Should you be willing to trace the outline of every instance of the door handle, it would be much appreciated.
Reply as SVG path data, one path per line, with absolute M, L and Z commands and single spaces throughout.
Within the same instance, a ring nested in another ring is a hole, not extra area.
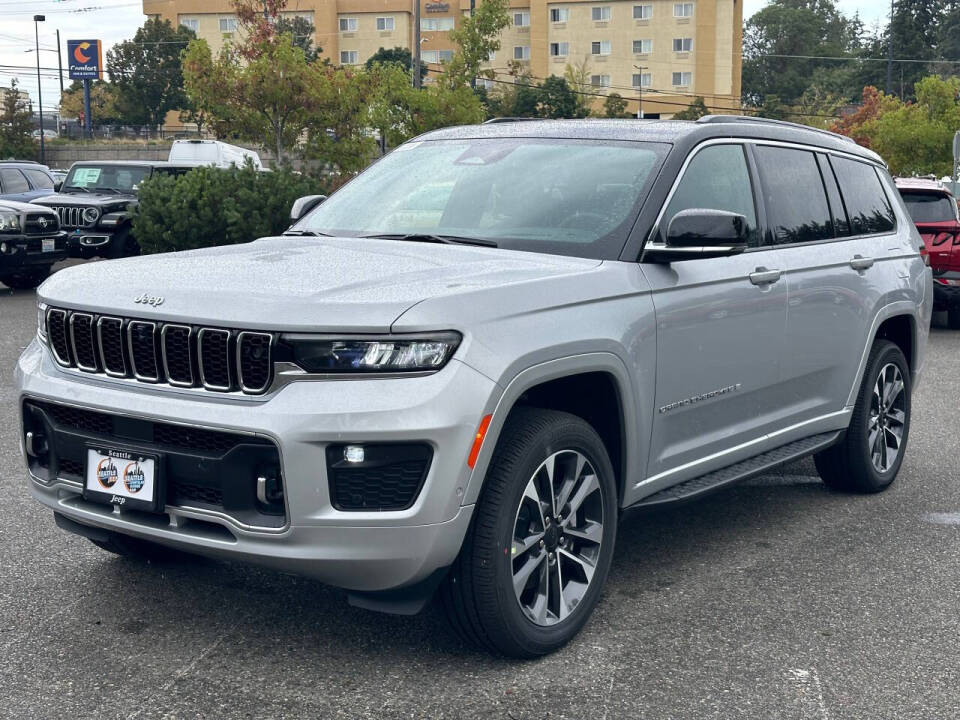
M 751 273 L 749 277 L 751 283 L 757 286 L 764 286 L 776 283 L 782 277 L 782 271 L 778 270 L 769 270 L 763 267 L 758 267 L 755 272 Z
M 850 267 L 858 272 L 862 272 L 870 268 L 874 265 L 875 261 L 873 258 L 867 258 L 857 254 L 850 262 Z

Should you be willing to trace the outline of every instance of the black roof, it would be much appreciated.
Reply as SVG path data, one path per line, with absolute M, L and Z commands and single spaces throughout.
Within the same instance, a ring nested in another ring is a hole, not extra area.
M 455 126 L 420 135 L 419 140 L 466 139 L 508 137 L 579 139 L 656 142 L 693 146 L 705 140 L 716 138 L 745 138 L 792 142 L 850 154 L 878 163 L 884 163 L 875 152 L 860 146 L 845 136 L 797 124 L 743 116 L 707 116 L 697 121 L 665 120 L 605 119 L 561 120 L 523 120 L 504 119 L 479 125 Z

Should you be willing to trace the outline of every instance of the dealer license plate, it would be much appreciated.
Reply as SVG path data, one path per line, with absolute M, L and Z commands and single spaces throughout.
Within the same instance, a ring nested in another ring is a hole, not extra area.
M 153 511 L 159 510 L 157 498 L 158 498 L 157 458 L 127 451 L 97 447 L 87 449 L 87 463 L 84 490 L 84 497 L 88 499 L 134 509 Z

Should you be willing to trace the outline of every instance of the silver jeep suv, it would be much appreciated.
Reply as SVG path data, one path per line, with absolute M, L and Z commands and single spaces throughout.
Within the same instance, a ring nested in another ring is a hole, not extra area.
M 54 511 L 57 524 L 113 552 L 143 556 L 177 549 L 303 573 L 348 590 L 350 601 L 364 607 L 411 614 L 438 594 L 459 633 L 493 651 L 526 658 L 550 652 L 577 634 L 598 602 L 613 556 L 618 520 L 623 509 L 684 501 L 811 453 L 827 486 L 843 491 L 878 492 L 894 481 L 903 460 L 910 426 L 911 394 L 923 366 L 932 302 L 931 274 L 919 252 L 920 239 L 879 156 L 843 138 L 785 123 L 709 116 L 698 122 L 496 122 L 429 133 L 398 148 L 297 221 L 285 235 L 244 245 L 98 263 L 61 271 L 39 289 L 38 334 L 17 367 L 24 453 L 34 497 Z

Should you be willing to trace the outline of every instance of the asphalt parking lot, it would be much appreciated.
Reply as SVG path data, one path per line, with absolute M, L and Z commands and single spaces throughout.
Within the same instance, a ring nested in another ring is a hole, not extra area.
M 35 332 L 34 294 L 0 287 L 0 718 L 769 718 L 947 718 L 960 716 L 960 486 L 957 469 L 960 464 L 960 333 L 934 327 L 924 382 L 916 393 L 909 451 L 898 483 L 882 496 L 862 497 L 830 493 L 820 484 L 809 461 L 679 509 L 624 517 L 606 594 L 592 620 L 570 646 L 535 663 L 504 661 L 461 645 L 435 608 L 414 619 L 385 616 L 350 608 L 343 593 L 312 581 L 249 567 L 186 557 L 158 565 L 121 560 L 55 528 L 52 515 L 30 499 L 18 448 L 18 418 L 11 373 L 18 353 Z

